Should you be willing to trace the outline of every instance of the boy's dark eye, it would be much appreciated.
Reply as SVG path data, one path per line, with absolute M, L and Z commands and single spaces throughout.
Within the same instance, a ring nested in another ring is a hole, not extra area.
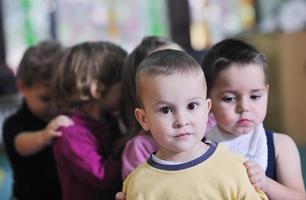
M 253 100 L 257 100 L 261 98 L 261 96 L 259 95 L 251 95 L 250 99 L 251 98 Z
M 164 114 L 167 114 L 172 111 L 170 107 L 162 107 L 161 109 L 160 107 L 160 112 Z
M 235 101 L 235 97 L 223 97 L 222 100 L 226 102 L 234 102 Z
M 193 110 L 196 109 L 197 105 L 196 103 L 192 102 L 193 103 L 189 103 L 187 107 L 189 110 Z

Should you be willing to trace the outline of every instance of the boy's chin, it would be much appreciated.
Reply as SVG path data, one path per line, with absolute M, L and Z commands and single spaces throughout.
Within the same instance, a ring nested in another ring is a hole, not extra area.
M 56 115 L 54 114 L 50 115 L 52 114 L 46 114 L 38 116 L 40 119 L 46 122 L 47 122 L 53 119 Z
M 249 129 L 251 128 L 245 129 L 247 128 L 243 129 L 239 129 L 235 131 L 232 131 L 231 134 L 237 136 L 239 136 L 247 134 L 253 131 L 255 129 Z

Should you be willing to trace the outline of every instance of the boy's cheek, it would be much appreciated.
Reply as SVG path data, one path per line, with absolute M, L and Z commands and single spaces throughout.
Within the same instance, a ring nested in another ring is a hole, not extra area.
M 31 107 L 33 108 L 31 109 L 34 114 L 41 119 L 45 121 L 48 121 L 60 113 L 59 110 L 53 108 L 47 104 L 41 104 L 39 105 L 37 104 Z

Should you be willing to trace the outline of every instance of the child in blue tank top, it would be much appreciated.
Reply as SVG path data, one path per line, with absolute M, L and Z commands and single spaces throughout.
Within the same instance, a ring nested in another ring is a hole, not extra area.
M 208 139 L 223 143 L 228 147 L 230 151 L 243 155 L 248 160 L 245 164 L 251 183 L 257 188 L 261 189 L 268 195 L 270 199 L 280 199 L 284 200 L 288 199 L 305 199 L 305 192 L 301 169 L 299 153 L 294 142 L 288 135 L 277 133 L 273 133 L 264 129 L 263 124 L 267 109 L 268 94 L 269 84 L 268 86 L 267 64 L 263 55 L 255 48 L 241 41 L 233 39 L 227 39 L 218 43 L 211 48 L 204 59 L 202 66 L 207 79 L 207 84 L 208 96 L 212 101 L 212 107 L 211 111 L 215 118 L 217 125 L 210 130 L 205 137 Z

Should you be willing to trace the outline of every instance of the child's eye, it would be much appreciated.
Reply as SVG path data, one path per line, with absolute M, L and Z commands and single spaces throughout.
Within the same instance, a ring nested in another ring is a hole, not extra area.
M 236 101 L 236 98 L 235 97 L 227 96 L 225 97 L 223 97 L 222 100 L 229 103 L 232 102 Z
M 198 105 L 197 103 L 193 102 L 191 104 L 190 102 L 187 106 L 188 109 L 191 110 L 195 110 Z
M 252 95 L 249 97 L 253 100 L 257 100 L 261 98 L 261 95 Z
M 42 102 L 47 103 L 51 100 L 51 97 L 49 96 L 40 96 L 39 98 Z
M 159 109 L 160 112 L 164 114 L 169 114 L 167 113 L 172 112 L 172 109 L 170 107 L 163 107 Z

